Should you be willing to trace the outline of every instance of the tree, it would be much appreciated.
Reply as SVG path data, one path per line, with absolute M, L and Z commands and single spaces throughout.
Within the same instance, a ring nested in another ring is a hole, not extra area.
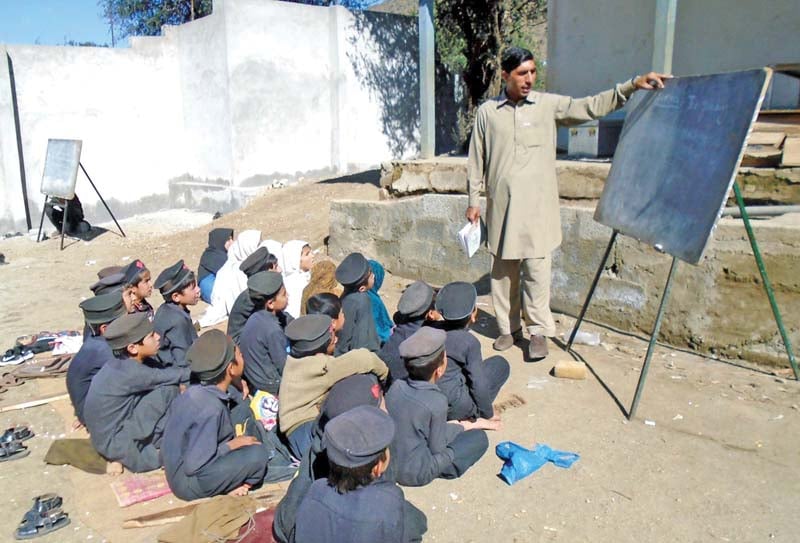
M 467 107 L 459 119 L 458 138 L 462 143 L 467 143 L 476 107 L 488 97 L 498 94 L 501 88 L 501 54 L 506 47 L 517 44 L 532 49 L 534 28 L 546 22 L 546 0 L 489 0 L 478 2 L 471 0 L 436 0 L 435 7 L 436 45 L 440 61 L 450 70 L 461 74 L 466 91 Z M 542 63 L 537 63 L 541 74 L 536 87 L 543 86 Z
M 162 25 L 178 25 L 207 15 L 212 12 L 212 0 L 99 0 L 98 4 L 102 11 L 103 16 L 108 20 L 111 28 L 112 38 L 117 30 L 120 38 L 134 35 L 151 36 L 160 35 Z

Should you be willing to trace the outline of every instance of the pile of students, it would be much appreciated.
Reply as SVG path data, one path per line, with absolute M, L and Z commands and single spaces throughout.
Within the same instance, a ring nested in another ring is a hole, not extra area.
M 67 384 L 78 424 L 87 427 L 93 445 L 104 458 L 137 473 L 163 467 L 175 496 L 188 500 L 228 493 L 241 494 L 265 482 L 294 479 L 275 513 L 274 534 L 277 541 L 419 541 L 426 529 L 425 515 L 405 500 L 399 485 L 418 486 L 463 475 L 488 449 L 486 432 L 501 425 L 491 405 L 509 375 L 509 363 L 499 355 L 483 361 L 479 341 L 468 331 L 477 314 L 477 294 L 471 283 L 452 282 L 437 292 L 424 282 L 414 282 L 403 293 L 391 320 L 377 292 L 383 277 L 383 267 L 358 253 L 349 254 L 336 268 L 328 260 L 312 265 L 311 248 L 304 242 L 261 242 L 259 231 L 244 231 L 234 242 L 232 229 L 215 229 L 209 235 L 209 246 L 200 261 L 200 280 L 181 260 L 160 272 L 154 281 L 143 261 L 101 270 L 99 281 L 91 287 L 95 295 L 80 304 L 86 323 L 86 340 L 67 372 Z M 202 290 L 211 302 L 212 321 L 222 314 L 228 317 L 227 334 L 214 328 L 199 336 L 188 309 L 199 302 Z M 155 312 L 147 300 L 155 286 L 165 300 Z

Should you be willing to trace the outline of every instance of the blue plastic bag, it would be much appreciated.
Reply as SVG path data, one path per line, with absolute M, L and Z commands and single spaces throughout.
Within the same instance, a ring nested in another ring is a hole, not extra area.
M 507 484 L 511 485 L 541 468 L 546 462 L 551 462 L 560 468 L 568 468 L 581 457 L 576 453 L 555 450 L 546 445 L 538 444 L 533 450 L 527 449 L 513 442 L 508 441 L 499 443 L 496 447 L 496 455 L 505 462 L 501 469 L 500 476 Z

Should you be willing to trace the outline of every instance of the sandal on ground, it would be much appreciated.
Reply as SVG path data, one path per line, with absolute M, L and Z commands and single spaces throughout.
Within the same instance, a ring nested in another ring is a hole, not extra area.
M 46 494 L 34 498 L 34 506 L 27 512 L 26 512 L 15 533 L 15 539 L 20 540 L 32 539 L 46 534 L 62 528 L 70 523 L 69 514 L 63 512 L 62 507 L 63 501 L 61 497 L 54 494 Z
M 8 428 L 0 437 L 0 442 L 5 443 L 15 441 L 23 442 L 31 438 L 35 435 L 27 426 L 21 425 Z
M 0 378 L 0 386 L 4 388 L 20 386 L 25 382 L 19 379 L 12 373 L 4 373 Z
M 0 462 L 18 459 L 28 456 L 31 452 L 19 441 L 9 441 L 11 442 L 0 441 Z

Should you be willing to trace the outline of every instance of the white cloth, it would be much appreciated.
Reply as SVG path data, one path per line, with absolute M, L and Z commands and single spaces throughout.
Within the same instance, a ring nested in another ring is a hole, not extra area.
M 281 271 L 284 269 L 283 250 L 283 247 L 281 243 L 277 241 L 271 239 L 267 239 L 260 243 L 259 247 L 264 247 L 268 250 L 270 254 L 274 255 L 277 259 L 279 267 Z
M 288 304 L 286 312 L 295 318 L 299 318 L 300 316 L 303 291 L 310 281 L 310 271 L 304 271 L 300 269 L 300 263 L 303 247 L 309 244 L 302 240 L 292 240 L 283 245 L 283 255 L 284 265 L 282 266 L 284 283 L 288 296 Z
M 257 230 L 246 230 L 240 233 L 228 250 L 228 258 L 224 264 L 217 273 L 211 296 L 211 305 L 198 320 L 202 327 L 214 325 L 224 320 L 229 314 L 238 295 L 247 288 L 247 277 L 239 268 L 242 262 L 257 249 L 261 240 L 261 232 Z

